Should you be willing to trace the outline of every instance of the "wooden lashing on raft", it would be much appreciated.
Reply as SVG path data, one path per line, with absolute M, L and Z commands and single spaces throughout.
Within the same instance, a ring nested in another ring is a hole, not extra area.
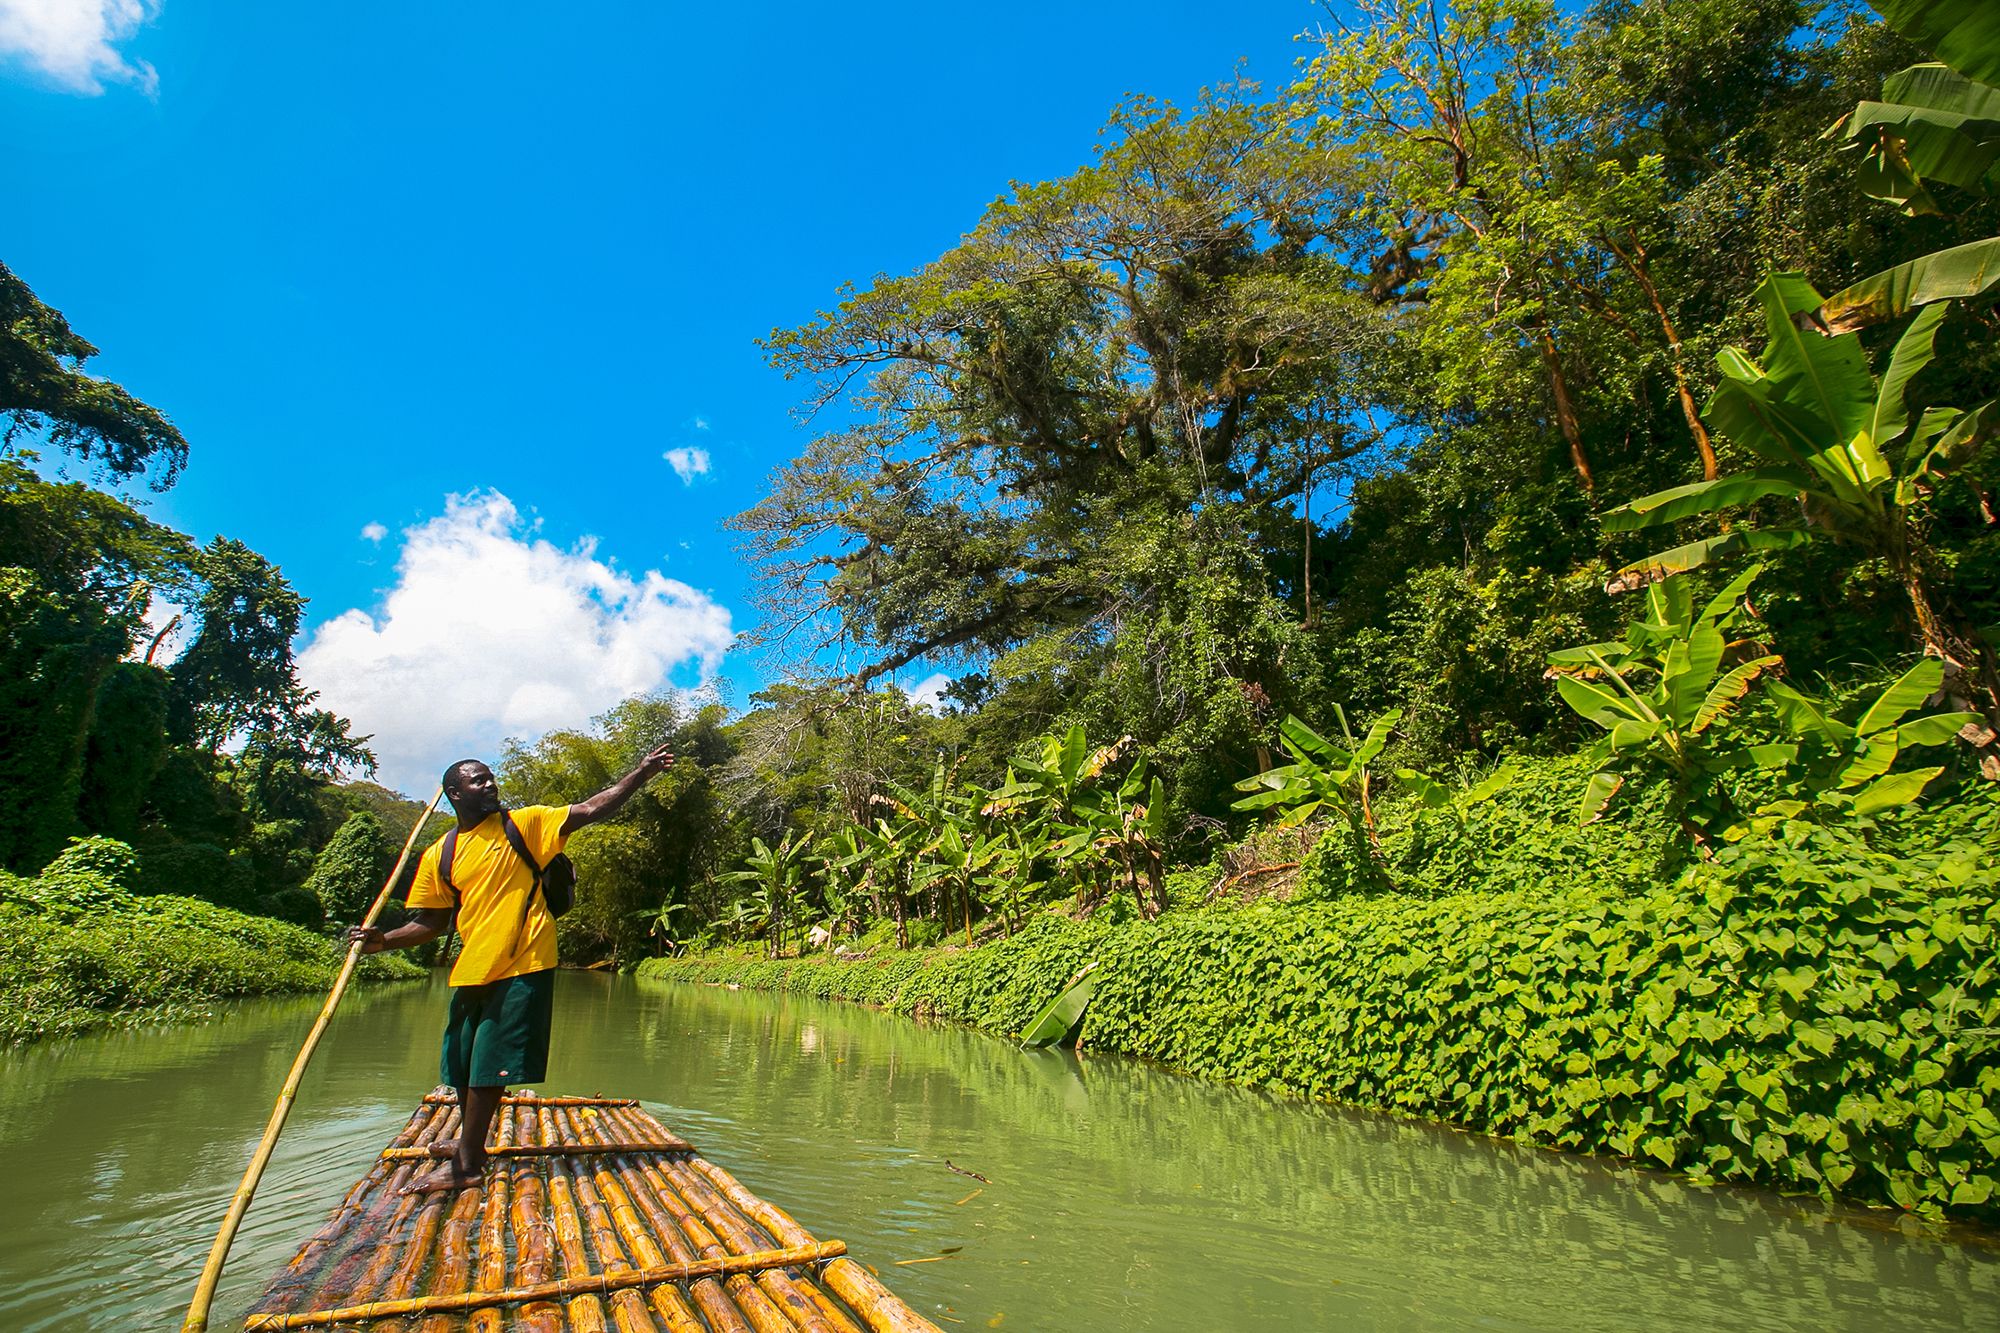
M 926 1333 L 939 1332 L 851 1258 L 840 1241 L 820 1241 L 626 1099 L 507 1095 L 496 1120 L 482 1185 L 453 1193 L 405 1195 L 400 1190 L 448 1150 L 460 1123 L 455 1097 L 442 1089 L 428 1096 L 370 1170 L 272 1282 L 244 1326 L 246 1330 L 329 1328 L 404 1333 L 507 1333 Z

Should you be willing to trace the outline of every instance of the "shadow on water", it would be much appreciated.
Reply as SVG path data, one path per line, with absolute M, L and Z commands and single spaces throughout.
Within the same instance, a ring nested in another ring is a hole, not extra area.
M 820 1236 L 844 1239 L 920 1309 L 937 1318 L 1006 1329 L 1429 1328 L 1960 1328 L 1989 1326 L 2000 1303 L 2000 1253 L 1986 1245 L 1899 1231 L 1875 1213 L 1851 1221 L 1775 1195 L 1694 1189 L 1663 1176 L 1184 1079 L 1135 1060 L 1016 1050 L 1011 1043 L 841 1005 L 708 987 L 564 974 L 548 1090 L 630 1094 Z M 0 1328 L 34 1330 L 172 1326 L 317 1001 L 236 1005 L 206 1026 L 146 1030 L 0 1054 L 0 1093 L 13 1204 L 0 1219 Z M 343 1010 L 322 1047 L 226 1274 L 217 1316 L 240 1312 L 362 1170 L 432 1082 L 444 990 L 436 985 L 369 990 Z

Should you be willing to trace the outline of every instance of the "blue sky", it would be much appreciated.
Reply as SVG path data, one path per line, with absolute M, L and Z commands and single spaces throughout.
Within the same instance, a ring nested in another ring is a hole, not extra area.
M 147 500 L 157 518 L 195 534 L 238 537 L 276 562 L 310 601 L 306 677 L 375 735 L 392 785 L 418 786 L 446 747 L 492 752 L 501 736 L 579 722 L 631 687 L 720 676 L 738 705 L 766 676 L 757 658 L 719 646 L 755 622 L 746 570 L 719 522 L 759 498 L 764 477 L 809 438 L 791 414 L 804 392 L 765 366 L 753 339 L 830 305 L 841 282 L 909 270 L 949 248 L 1011 180 L 1044 180 L 1082 165 L 1111 106 L 1132 91 L 1183 101 L 1238 70 L 1271 83 L 1286 77 L 1320 11 L 1296 0 L 956 6 L 247 4 L 192 0 L 0 0 L 0 148 L 14 186 L 0 257 L 103 352 L 90 366 L 170 413 L 193 447 L 180 484 Z

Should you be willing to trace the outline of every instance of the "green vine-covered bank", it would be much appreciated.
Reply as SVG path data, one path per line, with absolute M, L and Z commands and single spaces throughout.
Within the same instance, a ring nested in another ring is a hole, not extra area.
M 129 847 L 108 838 L 77 839 L 34 879 L 0 873 L 0 1043 L 73 1036 L 105 1027 L 208 1018 L 213 1001 L 253 996 L 322 992 L 332 984 L 345 952 L 334 940 L 295 924 L 239 912 L 194 897 L 137 893 L 141 862 Z M 385 954 L 361 960 L 357 975 L 363 981 L 422 979 L 424 970 L 405 958 Z
M 1877 850 L 1852 831 L 1795 825 L 1784 836 L 1724 850 L 1652 892 L 1618 890 L 1588 876 L 1421 899 L 1387 895 L 1180 913 L 1118 925 L 1040 914 L 1016 936 L 971 949 L 934 949 L 858 959 L 665 959 L 642 964 L 643 976 L 743 984 L 884 1005 L 900 1013 L 954 1019 L 997 1034 L 1015 1034 L 1087 958 L 1098 961 L 1096 990 L 1080 1034 L 1083 1046 L 1159 1060 L 1189 1073 L 1440 1120 L 1551 1147 L 1631 1157 L 1706 1181 L 1757 1184 L 1991 1223 L 2000 1173 L 2000 1066 L 1992 1058 L 2000 1028 L 2000 900 L 1987 872 L 1998 807 L 1987 801 L 1926 847 Z

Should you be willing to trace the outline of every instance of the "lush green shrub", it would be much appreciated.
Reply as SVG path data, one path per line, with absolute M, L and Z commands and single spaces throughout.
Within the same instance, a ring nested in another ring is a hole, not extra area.
M 307 888 L 292 888 L 259 898 L 256 907 L 257 914 L 319 931 L 327 924 L 327 918 L 318 897 Z
M 133 897 L 118 881 L 139 876 L 130 849 L 107 838 L 75 839 L 38 880 L 0 875 L 0 1041 L 19 1041 L 79 1033 L 111 1022 L 198 1015 L 204 1002 L 225 997 L 325 990 L 331 983 L 344 955 L 341 946 L 295 924 L 242 914 L 196 898 L 166 895 Z M 420 978 L 422 969 L 393 954 L 364 958 L 357 975 L 374 979 Z
M 145 839 L 140 843 L 141 863 L 139 891 L 146 894 L 197 896 L 216 904 L 247 911 L 255 899 L 255 877 L 248 857 L 212 843 L 181 841 L 165 836 Z
M 1387 801 L 1377 807 L 1380 862 L 1371 870 L 1366 845 L 1337 828 L 1316 842 L 1301 866 L 1298 898 L 1324 900 L 1385 888 L 1407 895 L 1429 897 L 1483 890 L 1508 891 L 1535 884 L 1586 884 L 1612 892 L 1640 892 L 1674 878 L 1687 851 L 1687 840 L 1670 813 L 1670 795 L 1664 784 L 1623 796 L 1617 818 L 1579 826 L 1575 816 L 1577 795 L 1595 766 L 1587 755 L 1552 758 L 1514 757 L 1476 786 L 1456 792 L 1450 809 L 1431 809 L 1412 799 Z
M 2000 1016 L 2000 902 L 1988 870 L 2000 845 L 2000 801 L 1980 791 L 1961 803 L 1871 831 L 1788 825 L 1781 836 L 1728 847 L 1669 886 L 1646 888 L 1636 875 L 1534 872 L 1509 885 L 1489 870 L 1472 891 L 1425 899 L 1388 895 L 1179 915 L 1117 929 L 1045 916 L 1014 939 L 981 948 L 836 964 L 802 961 L 746 965 L 665 960 L 646 966 L 655 975 L 725 979 L 869 1001 L 1012 1033 L 1061 988 L 1081 958 L 1098 959 L 1098 985 L 1081 1034 L 1085 1044 L 1162 1061 L 1196 1074 L 1439 1119 L 1556 1147 L 1634 1157 L 1706 1180 L 1759 1183 L 1991 1219 L 2000 1205 L 2000 1063 L 1992 1059 Z
M 349 816 L 318 856 L 303 887 L 315 896 L 326 921 L 350 925 L 362 920 L 387 875 L 394 854 L 378 817 L 364 809 Z

